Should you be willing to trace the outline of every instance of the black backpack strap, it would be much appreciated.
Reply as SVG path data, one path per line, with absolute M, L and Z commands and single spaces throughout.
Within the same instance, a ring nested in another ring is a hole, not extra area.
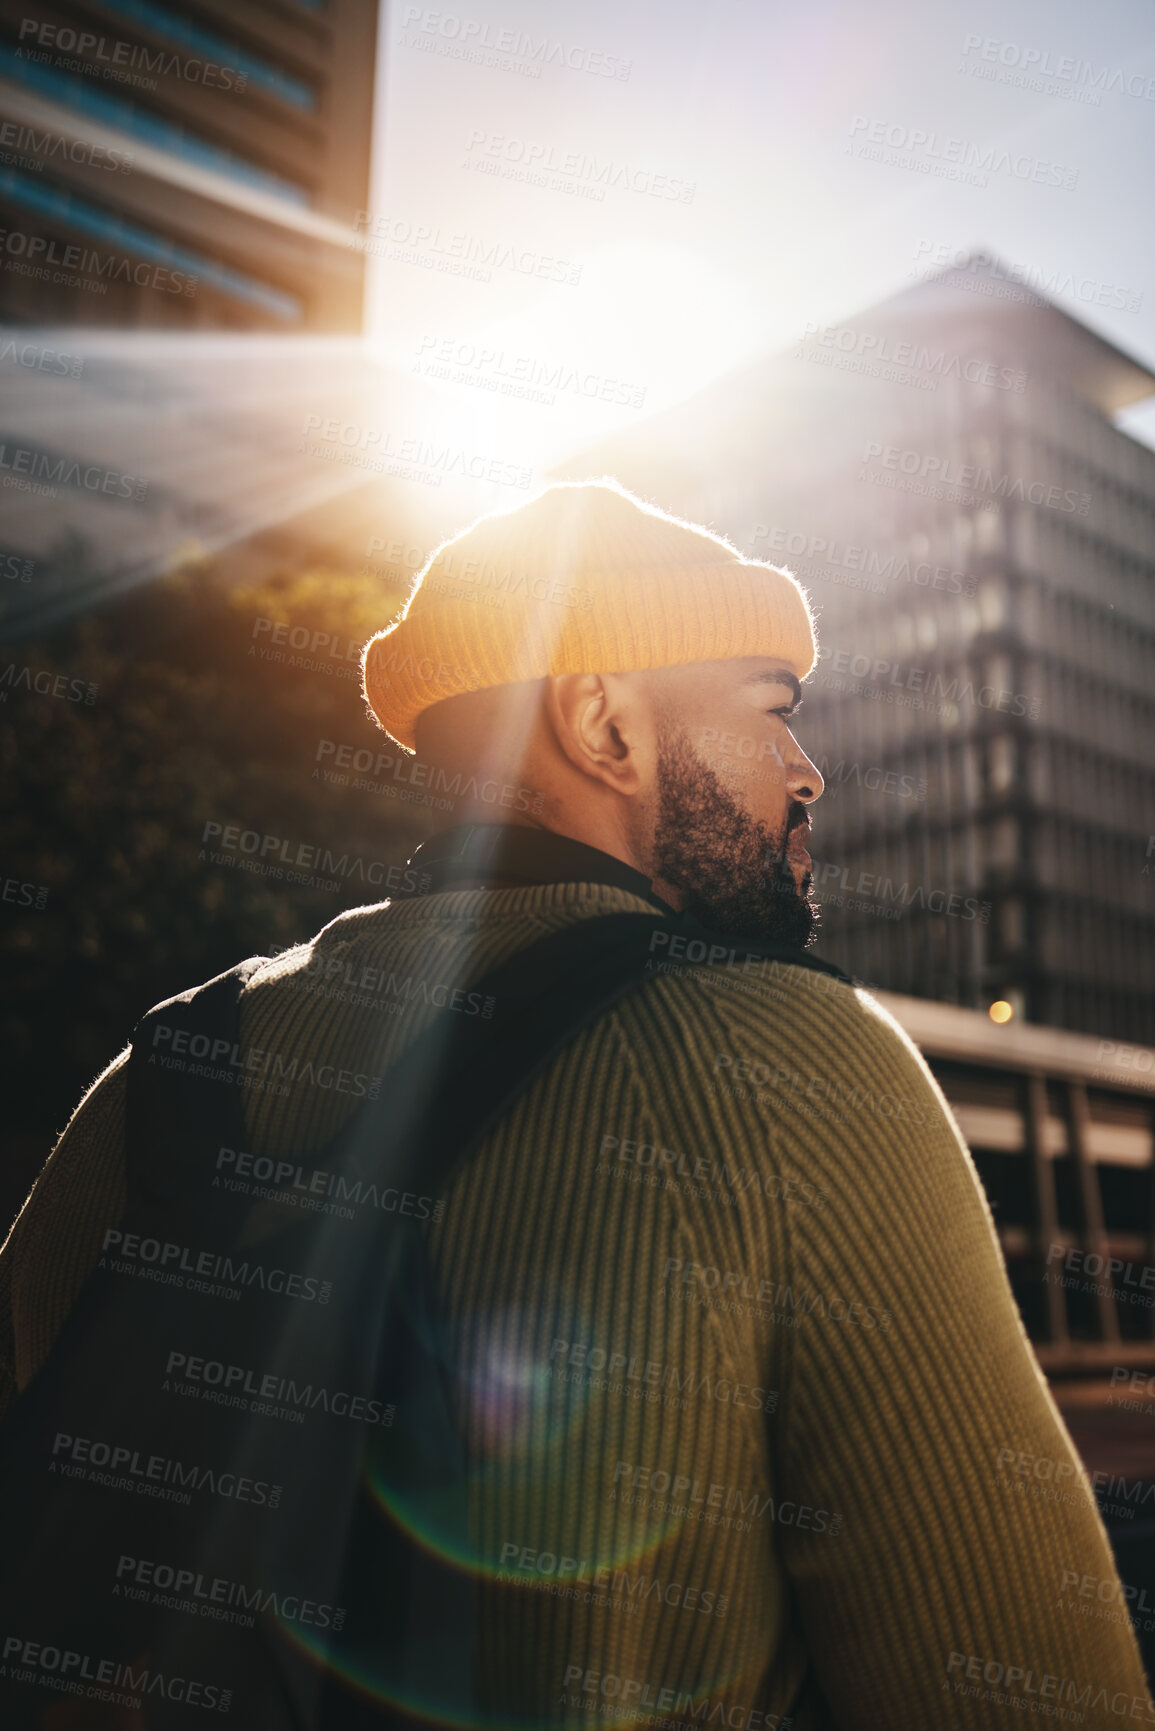
M 407 1046 L 373 1102 L 368 1102 L 340 1135 L 310 1158 L 317 1165 L 339 1162 L 353 1139 L 371 1155 L 386 1127 L 395 1150 L 394 1182 L 440 1183 L 554 1055 L 610 1006 L 669 968 L 682 973 L 698 966 L 724 966 L 746 976 L 751 969 L 800 968 L 850 984 L 843 970 L 790 946 L 776 947 L 713 933 L 693 919 L 646 913 L 618 913 L 577 920 L 532 942 L 489 971 L 471 990 L 493 1002 L 491 1018 L 455 1017 L 452 1026 L 434 1025 Z M 157 1202 L 197 1185 L 206 1132 L 239 1146 L 243 1141 L 242 1091 L 252 1056 L 240 1047 L 239 1000 L 249 978 L 269 961 L 259 955 L 153 1008 L 137 1023 L 130 1057 L 128 1158 L 130 1183 Z M 167 1153 L 163 1169 L 149 1156 L 161 1128 Z
M 378 1101 L 365 1106 L 351 1130 L 369 1150 L 375 1146 L 386 1121 L 396 1137 L 399 1118 L 406 1127 L 398 1145 L 398 1181 L 430 1187 L 444 1181 L 458 1161 L 482 1139 L 512 1100 L 566 1044 L 616 1002 L 660 976 L 660 964 L 674 955 L 678 970 L 705 963 L 728 966 L 748 976 L 751 967 L 797 967 L 850 984 L 844 971 L 794 948 L 758 945 L 720 936 L 694 922 L 648 913 L 618 913 L 573 921 L 534 942 L 494 968 L 471 990 L 494 1001 L 491 1021 L 460 1019 L 452 1029 L 429 1028 L 411 1044 L 388 1078 Z

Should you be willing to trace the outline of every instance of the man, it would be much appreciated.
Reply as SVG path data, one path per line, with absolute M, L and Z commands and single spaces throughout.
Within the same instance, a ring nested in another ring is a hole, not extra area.
M 351 911 L 251 976 L 240 1005 L 243 1047 L 339 1064 L 347 1074 L 385 1074 L 421 1030 L 471 1010 L 470 986 L 541 934 L 617 912 L 656 914 L 653 971 L 548 1062 L 456 1173 L 426 1239 L 454 1342 L 454 1385 L 470 1466 L 473 1572 L 480 1598 L 483 1707 L 500 1724 L 642 1719 L 752 1727 L 987 1727 L 1016 1707 L 1098 1726 L 1155 1722 L 1133 1636 L 1122 1618 L 1083 1618 L 1061 1592 L 1072 1569 L 1121 1595 L 1103 1528 L 1016 1312 L 984 1196 L 950 1110 L 913 1045 L 866 991 L 800 964 L 814 924 L 806 840 L 822 781 L 789 726 L 816 652 L 806 598 L 792 578 L 604 483 L 558 485 L 515 512 L 485 518 L 433 555 L 402 616 L 366 648 L 365 693 L 383 728 L 424 766 L 416 779 L 461 799 L 451 827 L 416 852 L 427 893 Z M 43 1362 L 123 1197 L 124 1053 L 81 1102 L 0 1258 L 9 1380 L 22 1389 Z M 299 1156 L 334 1134 L 357 1102 L 347 1091 L 298 1086 L 245 1093 L 246 1146 L 257 1155 Z M 741 939 L 793 947 L 798 966 L 745 957 Z M 735 938 L 732 957 L 694 940 L 695 922 Z M 1048 1496 L 1015 1470 L 1019 1461 L 1050 1463 Z

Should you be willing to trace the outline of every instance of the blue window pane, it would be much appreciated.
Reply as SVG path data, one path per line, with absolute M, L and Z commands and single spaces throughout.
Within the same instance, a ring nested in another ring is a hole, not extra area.
M 141 24 L 159 36 L 193 50 L 216 63 L 244 73 L 251 83 L 304 111 L 313 111 L 317 105 L 316 91 L 312 86 L 176 12 L 147 0 L 101 0 L 106 9 Z
M 31 180 L 14 170 L 0 168 L 0 195 L 7 195 L 14 203 L 68 225 L 78 233 L 116 244 L 144 259 L 181 269 L 226 294 L 285 320 L 300 321 L 303 309 L 300 299 L 158 234 L 136 222 L 53 185 Z M 82 268 L 101 276 L 99 265 L 88 264 Z
M 306 189 L 223 148 L 213 144 L 179 124 L 163 120 L 125 98 L 111 95 L 90 83 L 21 58 L 5 45 L 0 43 L 0 71 L 63 105 L 118 129 L 135 138 L 299 206 L 306 206 L 310 201 Z

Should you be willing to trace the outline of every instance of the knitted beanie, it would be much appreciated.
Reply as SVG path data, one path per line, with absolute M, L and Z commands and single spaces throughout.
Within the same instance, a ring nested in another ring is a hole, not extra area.
M 801 680 L 815 664 L 815 641 L 806 595 L 790 573 L 746 558 L 723 539 L 644 503 L 610 480 L 556 483 L 517 510 L 488 514 L 441 545 L 425 564 L 400 616 L 367 643 L 363 656 L 365 697 L 384 729 L 404 748 L 414 749 L 416 719 L 424 709 L 463 692 L 564 674 L 638 671 L 715 659 L 761 656 L 781 660 Z

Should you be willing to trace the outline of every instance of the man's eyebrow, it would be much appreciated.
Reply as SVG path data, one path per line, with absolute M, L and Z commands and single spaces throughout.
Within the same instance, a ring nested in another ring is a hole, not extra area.
M 777 685 L 789 690 L 792 694 L 792 709 L 796 709 L 802 702 L 802 690 L 800 682 L 793 674 L 786 670 L 774 671 L 764 670 L 749 675 L 743 682 L 744 686 L 767 685 Z

